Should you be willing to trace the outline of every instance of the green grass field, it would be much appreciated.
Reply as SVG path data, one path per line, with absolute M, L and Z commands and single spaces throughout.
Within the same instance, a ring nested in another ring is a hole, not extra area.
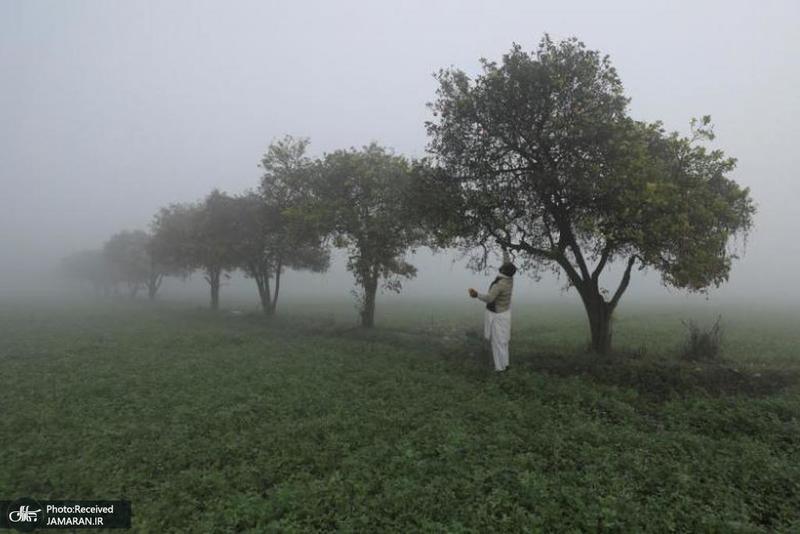
M 102 303 L 37 304 L 12 302 L 0 307 L 0 498 L 127 499 L 133 502 L 134 532 L 305 532 L 337 530 L 367 532 L 796 532 L 800 531 L 800 357 L 800 312 L 739 307 L 723 310 L 725 363 L 682 363 L 677 357 L 685 332 L 679 321 L 694 314 L 710 321 L 713 313 L 674 308 L 623 307 L 615 324 L 616 356 L 600 359 L 582 353 L 587 327 L 581 309 L 562 305 L 515 306 L 510 372 L 496 377 L 478 334 L 481 316 L 479 308 L 379 303 L 378 329 L 368 333 L 355 329 L 350 302 L 286 303 L 283 314 L 269 321 L 254 312 L 212 314 L 193 305 L 114 301 Z

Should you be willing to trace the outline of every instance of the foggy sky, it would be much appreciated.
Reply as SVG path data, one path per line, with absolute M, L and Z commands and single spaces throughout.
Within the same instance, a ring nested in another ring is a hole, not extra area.
M 797 299 L 800 287 L 790 282 L 800 265 L 798 230 L 800 112 L 800 10 L 798 2 L 680 2 L 396 1 L 392 2 L 318 1 L 70 1 L 0 0 L 0 266 L 0 292 L 25 287 L 71 250 L 99 247 L 110 235 L 122 229 L 147 228 L 154 211 L 171 202 L 198 200 L 215 187 L 234 194 L 256 186 L 261 172 L 257 165 L 270 141 L 285 134 L 310 137 L 312 155 L 377 141 L 410 156 L 423 156 L 427 140 L 424 125 L 436 87 L 432 72 L 452 65 L 477 75 L 480 56 L 496 60 L 516 42 L 531 51 L 546 31 L 555 38 L 578 37 L 590 47 L 609 54 L 631 99 L 631 113 L 636 119 L 663 120 L 667 128 L 687 132 L 690 117 L 711 114 L 718 134 L 713 144 L 739 160 L 733 178 L 751 189 L 759 210 L 742 259 L 734 265 L 729 284 L 712 295 Z M 421 269 L 417 280 L 407 284 L 408 295 L 461 293 L 467 284 L 485 284 L 486 276 L 473 275 L 444 255 L 433 258 L 421 251 L 414 263 Z M 327 275 L 287 275 L 287 293 L 300 286 L 346 295 L 353 282 L 339 261 Z M 655 273 L 633 279 L 630 294 L 668 295 Z M 539 284 L 524 281 L 525 292 L 559 296 L 559 284 L 548 279 Z

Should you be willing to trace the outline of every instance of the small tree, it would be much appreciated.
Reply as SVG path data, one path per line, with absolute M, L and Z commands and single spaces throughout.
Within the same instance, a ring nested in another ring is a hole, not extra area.
M 236 210 L 236 233 L 233 243 L 237 264 L 245 274 L 256 282 L 263 312 L 269 316 L 276 312 L 282 273 L 285 268 L 304 269 L 320 272 L 326 270 L 329 264 L 329 254 L 319 243 L 297 242 L 287 227 L 287 215 L 266 204 L 262 196 L 251 192 L 235 198 Z
M 152 236 L 141 230 L 124 231 L 114 235 L 105 245 L 104 251 L 118 278 L 127 284 L 129 289 L 129 295 L 133 298 L 141 287 L 146 287 L 149 299 L 154 299 L 165 276 L 170 275 L 183 275 L 183 270 L 178 265 L 159 260 L 155 252 L 155 243 Z
M 240 219 L 237 243 L 239 263 L 246 275 L 254 279 L 257 284 L 263 311 L 268 315 L 275 314 L 280 290 L 281 276 L 285 268 L 311 270 L 317 272 L 327 270 L 330 260 L 325 238 L 325 231 L 318 215 L 318 210 L 314 210 L 313 163 L 306 153 L 309 142 L 308 138 L 294 138 L 288 135 L 270 144 L 260 163 L 265 172 L 261 179 L 259 193 L 250 193 L 238 198 Z
M 710 328 L 703 328 L 691 319 L 682 322 L 689 332 L 681 355 L 683 359 L 691 361 L 707 360 L 708 361 L 717 361 L 721 359 L 723 336 L 723 329 L 721 325 L 721 314 Z
M 127 285 L 130 298 L 134 298 L 142 286 L 147 286 L 151 279 L 152 262 L 148 251 L 149 237 L 146 233 L 140 230 L 130 231 L 125 230 L 112 236 L 104 245 L 103 252 L 109 262 L 113 267 L 119 279 Z
M 65 275 L 74 280 L 88 283 L 96 295 L 109 296 L 114 290 L 116 276 L 113 267 L 102 250 L 84 250 L 70 254 L 61 260 L 60 268 Z
M 236 206 L 231 197 L 215 189 L 201 203 L 191 204 L 175 204 L 161 209 L 154 219 L 153 226 L 154 239 L 151 249 L 158 261 L 177 269 L 182 269 L 188 272 L 198 269 L 202 270 L 210 289 L 210 308 L 216 311 L 219 307 L 219 296 L 222 279 L 230 269 L 235 268 L 236 260 L 233 244 L 236 230 Z
M 160 267 L 152 269 L 150 273 L 159 272 L 185 277 L 189 275 L 197 266 L 193 252 L 194 226 L 199 209 L 199 205 L 187 204 L 173 204 L 159 210 L 151 223 L 151 230 L 152 234 L 148 248 L 153 264 Z M 161 278 L 155 277 L 150 280 L 149 286 L 157 290 L 161 283 Z
M 380 283 L 387 289 L 400 292 L 402 278 L 413 278 L 416 274 L 416 268 L 404 260 L 405 253 L 423 243 L 424 234 L 412 214 L 410 200 L 411 170 L 407 160 L 373 143 L 360 150 L 339 150 L 327 155 L 319 166 L 318 191 L 315 197 L 322 204 L 333 235 L 335 245 L 346 249 L 348 256 L 347 268 L 353 273 L 357 284 L 361 287 L 360 304 L 361 325 L 368 328 L 373 326 L 377 290 Z
M 728 177 L 736 162 L 719 150 L 709 151 L 697 142 L 713 139 L 709 116 L 694 124 L 691 138 L 666 133 L 660 123 L 648 124 L 629 119 L 622 85 L 608 58 L 588 49 L 575 38 L 556 43 L 545 37 L 535 52 L 528 54 L 515 44 L 500 64 L 483 60 L 483 73 L 472 80 L 459 69 L 443 70 L 438 75 L 440 86 L 432 108 L 435 119 L 427 123 L 430 151 L 438 168 L 431 176 L 428 199 L 437 212 L 441 237 L 467 248 L 499 245 L 517 253 L 529 273 L 544 268 L 563 271 L 580 295 L 589 319 L 592 350 L 607 353 L 611 344 L 611 317 L 629 283 L 633 267 L 658 269 L 665 284 L 699 292 L 726 281 L 735 252 L 729 248 L 730 238 L 751 228 L 754 208 L 748 192 Z M 625 266 L 620 282 L 606 291 L 600 279 L 606 266 L 617 259 Z M 475 266 L 485 265 L 486 254 L 476 257 Z
M 232 245 L 235 239 L 236 206 L 231 197 L 215 188 L 205 199 L 199 210 L 195 214 L 194 237 L 192 251 L 196 265 L 204 271 L 204 278 L 210 285 L 210 308 L 216 311 L 219 307 L 219 295 L 222 276 L 229 277 L 228 271 L 236 267 L 235 252 Z

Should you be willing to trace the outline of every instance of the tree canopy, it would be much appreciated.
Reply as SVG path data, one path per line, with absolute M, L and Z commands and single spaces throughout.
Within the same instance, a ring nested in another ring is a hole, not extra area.
M 736 162 L 719 150 L 709 150 L 700 143 L 714 138 L 709 117 L 693 122 L 690 138 L 665 131 L 662 124 L 636 121 L 629 116 L 623 87 L 608 57 L 591 50 L 575 38 L 556 42 L 545 36 L 535 52 L 527 53 L 517 44 L 498 63 L 482 59 L 483 73 L 472 79 L 456 68 L 439 71 L 437 98 L 431 106 L 435 118 L 427 123 L 430 153 L 437 167 L 429 176 L 428 198 L 435 205 L 447 207 L 447 222 L 439 211 L 439 239 L 485 251 L 496 245 L 517 253 L 521 265 L 531 273 L 547 267 L 563 271 L 581 296 L 589 317 L 593 349 L 603 353 L 610 348 L 610 318 L 628 284 L 633 266 L 660 271 L 664 283 L 697 292 L 726 281 L 734 255 L 730 238 L 751 228 L 754 207 L 747 191 L 728 177 Z M 623 277 L 605 290 L 600 277 L 607 265 L 617 259 L 624 263 Z M 486 254 L 481 255 L 475 265 L 485 264 Z
M 361 149 L 338 150 L 327 155 L 320 163 L 316 197 L 322 204 L 324 213 L 336 246 L 347 250 L 347 267 L 353 274 L 357 284 L 362 290 L 359 296 L 362 326 L 373 327 L 376 295 L 379 284 L 390 291 L 400 291 L 403 280 L 416 276 L 416 268 L 405 260 L 405 254 L 423 243 L 425 236 L 409 202 L 412 197 L 411 166 L 406 158 L 397 155 L 373 142 Z

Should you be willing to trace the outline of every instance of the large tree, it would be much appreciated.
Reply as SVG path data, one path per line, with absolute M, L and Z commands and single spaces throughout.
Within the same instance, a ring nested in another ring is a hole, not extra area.
M 431 105 L 434 117 L 427 125 L 430 152 L 437 167 L 429 175 L 425 197 L 436 209 L 437 227 L 462 246 L 486 250 L 497 244 L 515 253 L 530 273 L 546 267 L 563 273 L 579 293 L 589 318 L 592 350 L 605 354 L 611 347 L 610 319 L 629 283 L 633 267 L 659 270 L 665 284 L 700 292 L 727 280 L 732 260 L 736 257 L 731 238 L 750 229 L 754 210 L 749 191 L 728 178 L 736 163 L 719 150 L 707 150 L 701 142 L 713 139 L 709 117 L 693 123 L 691 137 L 666 132 L 660 123 L 649 124 L 630 119 L 622 85 L 610 61 L 574 38 L 556 43 L 546 36 L 531 54 L 515 44 L 500 63 L 482 60 L 483 72 L 473 79 L 457 68 L 439 71 L 437 98 Z M 621 277 L 607 289 L 600 276 L 612 261 L 622 266 Z M 475 265 L 484 264 L 486 254 L 481 255 Z
M 362 291 L 359 297 L 362 326 L 369 328 L 373 326 L 377 290 L 380 284 L 388 290 L 400 291 L 402 278 L 413 278 L 416 274 L 416 268 L 405 261 L 405 254 L 424 242 L 424 235 L 410 205 L 411 169 L 407 160 L 374 143 L 359 150 L 339 150 L 327 155 L 319 165 L 317 201 L 323 204 L 336 246 L 346 249 L 348 257 L 347 267 L 353 274 Z

